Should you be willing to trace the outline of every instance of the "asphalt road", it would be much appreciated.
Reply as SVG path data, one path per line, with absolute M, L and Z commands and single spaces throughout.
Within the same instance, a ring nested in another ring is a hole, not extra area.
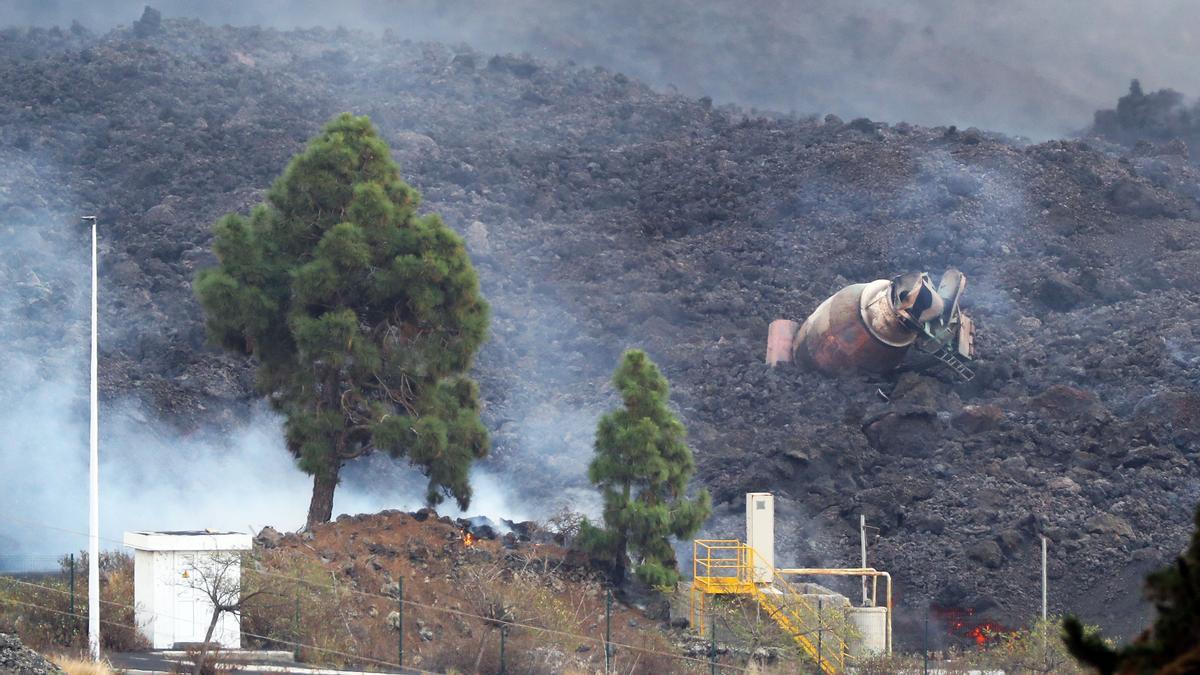
M 310 675 L 368 675 L 365 671 L 325 668 L 296 662 L 285 652 L 241 652 L 231 657 L 227 651 L 222 657 L 222 663 L 235 667 L 238 674 L 251 675 L 277 675 L 281 673 L 292 673 Z M 148 651 L 146 652 L 110 653 L 105 655 L 114 668 L 135 675 L 179 672 L 181 664 L 191 665 L 183 651 Z M 381 672 L 412 672 L 396 670 L 372 670 L 371 675 Z

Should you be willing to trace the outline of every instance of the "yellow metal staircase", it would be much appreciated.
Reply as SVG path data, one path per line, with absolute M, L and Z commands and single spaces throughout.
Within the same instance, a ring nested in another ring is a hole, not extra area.
M 818 608 L 788 583 L 749 546 L 737 540 L 695 540 L 693 555 L 693 580 L 691 592 L 691 624 L 699 627 L 702 635 L 704 628 L 703 618 L 707 595 L 751 595 L 774 622 L 817 664 L 821 672 L 831 675 L 844 672 L 847 653 L 846 642 L 821 615 Z

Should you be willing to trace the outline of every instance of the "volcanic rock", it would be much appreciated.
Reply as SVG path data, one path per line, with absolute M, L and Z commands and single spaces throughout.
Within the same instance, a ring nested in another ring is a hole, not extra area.
M 1090 533 L 1105 536 L 1132 537 L 1133 531 L 1128 522 L 1121 518 L 1115 515 L 1102 513 L 1088 518 L 1085 523 L 1086 531 Z
M 473 256 L 482 257 L 488 256 L 491 252 L 491 245 L 488 238 L 488 230 L 485 224 L 479 221 L 474 221 L 467 229 L 464 237 L 469 251 Z
M 1056 272 L 1050 272 L 1038 282 L 1037 297 L 1047 307 L 1060 311 L 1067 311 L 1083 303 L 1087 297 L 1087 292 L 1063 274 Z
M 967 405 L 951 419 L 954 427 L 968 434 L 973 434 L 991 430 L 997 427 L 1004 416 L 1004 412 L 999 406 L 991 404 L 983 405 Z
M 967 553 L 970 558 L 991 569 L 999 568 L 1003 564 L 1004 556 L 999 544 L 994 541 L 989 540 L 976 543 L 967 549 Z
M 15 635 L 0 633 L 0 672 L 16 675 L 65 675 L 63 671 L 38 653 L 24 647 L 19 638 Z
M 1129 179 L 1120 179 L 1108 190 L 1107 197 L 1117 212 L 1144 218 L 1149 218 L 1170 215 L 1172 209 L 1157 196 L 1149 187 L 1135 180 Z
M 1062 418 L 1074 418 L 1096 408 L 1097 402 L 1094 395 L 1082 389 L 1065 385 L 1053 385 L 1034 399 L 1036 405 L 1051 416 Z
M 928 454 L 931 450 L 931 439 L 938 437 L 939 433 L 936 415 L 924 410 L 911 410 L 906 412 L 887 412 L 865 424 L 864 431 L 872 446 L 882 451 L 907 456 L 920 456 Z
M 133 23 L 133 32 L 136 37 L 143 38 L 151 36 L 157 33 L 161 30 L 162 18 L 161 12 L 149 6 L 145 6 L 141 17 Z
M 265 526 L 258 534 L 255 538 L 254 543 L 267 549 L 276 547 L 283 540 L 284 536 L 274 528 L 270 526 Z

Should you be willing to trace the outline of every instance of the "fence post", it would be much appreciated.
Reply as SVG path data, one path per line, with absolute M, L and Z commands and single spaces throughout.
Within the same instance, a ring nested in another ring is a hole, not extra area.
M 823 596 L 818 595 L 817 600 L 817 613 L 818 631 L 817 654 L 817 660 L 818 672 L 823 671 L 823 619 L 822 615 L 823 607 Z
M 605 613 L 606 621 L 605 646 L 605 674 L 608 675 L 611 671 L 612 648 L 611 647 L 611 623 L 612 593 L 610 588 L 606 592 L 606 609 Z
M 717 671 L 717 653 L 716 630 L 716 616 L 714 612 L 711 618 L 711 635 L 710 658 L 710 671 L 711 675 L 715 675 Z
M 70 593 L 69 610 L 72 617 L 74 617 L 75 609 L 75 558 L 73 552 L 69 556 L 69 585 Z
M 69 582 L 70 598 L 69 603 L 70 627 L 70 638 L 73 638 L 77 630 L 78 624 L 78 617 L 75 616 L 75 576 L 76 570 L 75 557 L 72 552 L 69 556 Z
M 404 662 L 404 633 L 403 629 L 404 605 L 404 576 L 398 578 L 398 664 L 402 669 Z
M 927 604 L 925 611 L 924 627 L 923 646 L 923 674 L 928 675 L 929 670 L 928 667 L 928 636 L 929 614 L 929 608 Z
M 293 646 L 294 657 L 298 662 L 300 655 L 300 601 L 300 589 L 298 583 L 295 588 L 294 599 L 293 632 L 293 640 L 295 644 Z
M 500 668 L 499 675 L 506 675 L 507 670 L 506 669 L 505 648 L 508 629 L 507 625 L 502 624 L 500 630 Z

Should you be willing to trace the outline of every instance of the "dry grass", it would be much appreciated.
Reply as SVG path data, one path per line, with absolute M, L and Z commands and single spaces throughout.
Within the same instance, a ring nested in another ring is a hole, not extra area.
M 67 673 L 67 675 L 115 675 L 115 671 L 105 662 L 93 662 L 89 660 L 63 655 L 51 655 L 48 658 Z
M 16 633 L 25 645 L 43 653 L 64 650 L 80 653 L 86 648 L 87 624 L 87 555 L 78 555 L 74 612 L 72 616 L 66 560 L 62 561 L 63 568 L 60 572 L 20 578 L 0 577 L 0 631 Z M 109 604 L 105 610 L 105 629 L 102 633 L 104 650 L 131 651 L 147 647 L 145 640 L 134 627 L 133 558 L 128 553 L 113 551 L 100 553 L 101 601 Z
M 504 632 L 507 670 L 534 675 L 569 672 L 593 673 L 604 668 L 605 589 L 601 576 L 570 557 L 567 551 L 553 544 L 523 544 L 511 549 L 492 539 L 466 544 L 457 525 L 437 517 L 421 521 L 408 514 L 391 513 L 354 518 L 314 527 L 310 537 L 289 536 L 274 548 L 263 551 L 257 568 L 245 570 L 245 579 L 262 572 L 268 593 L 259 597 L 243 618 L 243 631 L 266 637 L 254 644 L 291 651 L 291 642 L 302 642 L 300 660 L 326 666 L 361 666 L 368 669 L 398 660 L 396 580 L 404 578 L 405 665 L 437 672 L 475 673 L 500 671 L 501 621 L 521 624 Z M 613 660 L 619 672 L 657 673 L 708 672 L 708 663 L 680 660 L 677 648 L 654 621 L 636 609 L 614 601 L 612 609 L 612 640 L 630 647 L 617 648 Z

